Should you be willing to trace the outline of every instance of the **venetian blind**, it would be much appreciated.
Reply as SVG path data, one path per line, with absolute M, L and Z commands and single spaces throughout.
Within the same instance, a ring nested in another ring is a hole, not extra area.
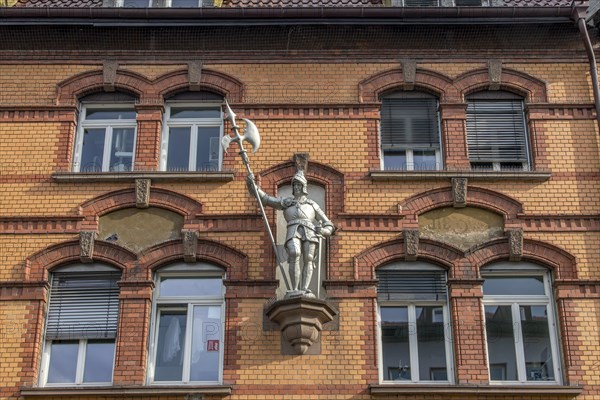
M 433 271 L 429 270 L 419 271 L 414 270 L 408 271 L 400 271 L 392 269 L 382 269 L 377 272 L 378 286 L 378 300 L 417 300 L 444 301 L 447 299 L 446 280 L 446 273 L 443 271 Z
M 437 114 L 437 100 L 433 99 L 419 98 L 406 99 L 392 98 L 383 98 L 380 114 L 381 120 L 381 140 L 383 149 L 436 149 L 440 148 L 439 141 Z
M 66 272 L 62 273 L 58 272 L 53 274 L 53 278 L 50 295 L 46 331 L 46 339 L 116 338 L 119 306 L 119 290 L 117 282 L 120 278 L 120 273 L 102 272 L 92 272 L 80 273 Z
M 525 163 L 528 159 L 527 154 L 526 133 L 523 109 L 523 102 L 519 100 L 470 100 L 467 109 L 467 140 L 470 161 L 495 162 L 512 162 Z

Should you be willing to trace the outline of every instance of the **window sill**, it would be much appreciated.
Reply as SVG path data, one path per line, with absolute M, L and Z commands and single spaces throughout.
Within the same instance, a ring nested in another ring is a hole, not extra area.
M 206 172 L 176 172 L 154 171 L 135 171 L 133 172 L 110 172 L 90 173 L 68 172 L 58 172 L 53 174 L 52 177 L 55 182 L 62 183 L 74 182 L 78 183 L 85 182 L 109 182 L 132 181 L 139 179 L 150 179 L 155 182 L 164 181 L 173 182 L 173 181 L 196 182 L 229 182 L 234 180 L 234 172 L 230 171 Z
M 466 395 L 473 394 L 491 395 L 498 396 L 505 395 L 510 397 L 532 395 L 536 396 L 549 395 L 565 398 L 573 398 L 582 393 L 582 387 L 578 386 L 544 385 L 512 385 L 508 386 L 492 385 L 447 385 L 425 384 L 421 385 L 409 384 L 379 384 L 370 386 L 370 394 L 376 397 L 381 395 L 381 397 L 400 394 L 404 395 L 433 394 L 462 394 Z
M 197 386 L 189 385 L 170 386 L 111 386 L 103 387 L 99 386 L 91 387 L 82 386 L 74 387 L 64 387 L 58 388 L 54 387 L 34 388 L 23 388 L 20 393 L 22 397 L 27 398 L 52 396 L 61 397 L 67 397 L 100 396 L 112 397 L 135 396 L 139 395 L 144 396 L 167 395 L 209 395 L 219 397 L 225 397 L 231 394 L 232 385 Z
M 399 171 L 373 170 L 368 173 L 372 180 L 377 181 L 400 181 L 423 180 L 443 180 L 453 178 L 467 178 L 471 180 L 487 181 L 492 180 L 521 180 L 543 182 L 550 179 L 552 173 L 545 171 L 445 171 L 441 170 L 437 171 Z

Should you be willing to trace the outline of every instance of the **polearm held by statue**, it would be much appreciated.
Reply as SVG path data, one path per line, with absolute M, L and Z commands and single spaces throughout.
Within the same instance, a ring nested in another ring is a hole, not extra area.
M 225 153 L 231 142 L 237 142 L 239 146 L 239 153 L 245 166 L 249 176 L 254 176 L 251 170 L 247 153 L 243 145 L 243 141 L 247 141 L 252 145 L 254 154 L 260 148 L 260 136 L 257 128 L 253 122 L 247 119 L 241 118 L 246 124 L 244 135 L 240 135 L 239 128 L 236 123 L 236 115 L 231 109 L 227 101 L 225 99 L 226 114 L 225 119 L 231 122 L 231 129 L 234 134 L 234 138 L 226 134 L 222 139 L 222 143 Z M 287 276 L 281 262 L 274 237 L 263 205 L 255 181 L 251 179 L 253 191 L 259 206 L 265 226 L 271 241 L 273 249 L 275 253 L 277 263 L 281 273 L 287 290 L 291 289 Z

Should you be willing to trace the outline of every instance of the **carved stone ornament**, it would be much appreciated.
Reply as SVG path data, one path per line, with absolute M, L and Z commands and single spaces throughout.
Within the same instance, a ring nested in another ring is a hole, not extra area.
M 266 308 L 266 315 L 272 321 L 279 324 L 281 332 L 281 341 L 288 341 L 296 355 L 308 354 L 310 348 L 320 340 L 320 335 L 324 324 L 333 320 L 338 311 L 325 301 L 304 296 L 300 296 L 277 301 Z
M 467 196 L 468 178 L 452 178 L 452 184 L 453 204 L 454 208 L 462 208 L 466 206 L 467 202 Z
M 96 235 L 96 231 L 82 231 L 79 233 L 80 255 L 80 261 L 83 263 L 89 263 L 93 262 L 94 243 Z
M 508 230 L 509 254 L 509 261 L 520 261 L 522 257 L 523 253 L 523 230 L 519 228 L 517 229 L 512 229 Z
M 195 262 L 196 258 L 198 243 L 198 239 L 199 235 L 198 231 L 194 230 L 182 230 L 183 249 L 184 257 L 184 262 Z
M 307 171 L 308 167 L 309 157 L 309 153 L 296 153 L 293 155 L 293 159 L 297 170 Z
M 188 71 L 189 87 L 190 91 L 199 91 L 201 88 L 201 77 L 203 65 L 201 61 L 196 61 L 188 63 Z
M 115 92 L 115 83 L 117 75 L 118 63 L 114 60 L 107 60 L 103 62 L 103 85 L 104 91 L 109 92 Z
M 136 208 L 149 208 L 150 196 L 151 179 L 135 179 L 136 199 Z
M 488 65 L 489 81 L 489 90 L 498 90 L 500 89 L 502 69 L 502 60 L 492 59 L 494 60 L 489 60 Z
M 401 60 L 402 70 L 404 78 L 404 87 L 403 85 L 404 90 L 414 90 L 414 85 L 416 78 L 416 68 L 417 62 L 413 59 L 405 59 Z
M 419 242 L 419 230 L 415 229 L 407 229 L 403 231 L 404 244 L 405 256 L 405 261 L 412 261 L 416 260 L 418 256 Z

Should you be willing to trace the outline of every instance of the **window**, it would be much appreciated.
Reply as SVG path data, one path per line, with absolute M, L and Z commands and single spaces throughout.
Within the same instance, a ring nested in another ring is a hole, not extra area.
M 492 170 L 496 171 L 505 170 L 528 170 L 530 165 L 524 111 L 523 99 L 511 93 L 503 92 L 480 92 L 467 97 L 467 142 L 470 162 L 473 169 Z
M 223 134 L 223 118 L 221 109 L 222 97 L 208 92 L 184 93 L 170 99 L 167 103 L 165 121 L 163 132 L 161 158 L 161 171 L 216 171 L 220 170 L 222 158 L 221 141 Z
M 391 0 L 390 6 L 395 7 L 435 7 L 439 6 L 439 0 Z
M 207 264 L 197 264 L 192 267 L 188 264 L 177 264 L 162 269 L 157 276 L 153 318 L 154 323 L 153 332 L 151 367 L 149 371 L 150 383 L 164 384 L 209 382 L 213 383 L 222 381 L 223 347 L 223 330 L 224 298 L 223 273 L 221 269 Z
M 385 266 L 377 270 L 380 337 L 380 379 L 385 382 L 401 383 L 434 382 L 448 383 L 453 381 L 453 373 L 448 309 L 447 305 L 446 272 L 441 268 L 421 262 L 406 263 L 402 262 Z
M 478 6 L 487 6 L 488 4 L 488 0 L 455 0 L 455 6 L 463 6 L 467 7 Z
M 45 343 L 42 363 L 41 386 L 91 385 L 108 384 L 112 382 L 119 304 L 119 290 L 116 282 L 120 279 L 120 272 L 112 267 L 95 264 L 73 266 L 62 268 L 52 273 L 50 293 L 45 333 Z
M 382 97 L 381 116 L 381 123 L 380 127 L 383 164 L 384 170 L 437 170 L 441 168 L 440 142 L 438 116 L 438 103 L 436 98 L 425 93 L 403 92 L 396 92 Z
M 117 5 L 122 7 L 133 8 L 143 8 L 152 7 L 152 0 L 117 0 Z
M 533 264 L 525 263 L 516 264 L 507 262 L 494 264 L 481 272 L 484 278 L 483 291 L 483 301 L 485 313 L 490 380 L 494 382 L 524 383 L 539 382 L 559 383 L 559 365 L 557 351 L 557 340 L 549 275 L 546 270 Z
M 75 150 L 73 170 L 77 172 L 118 172 L 131 171 L 133 168 L 136 139 L 136 112 L 134 108 L 135 98 L 122 93 L 108 94 L 93 95 L 80 99 L 81 105 Z
M 210 7 L 214 6 L 213 0 L 159 0 L 157 3 L 157 0 L 116 0 L 115 4 L 117 7 L 134 8 L 168 7 L 179 8 L 187 8 Z

